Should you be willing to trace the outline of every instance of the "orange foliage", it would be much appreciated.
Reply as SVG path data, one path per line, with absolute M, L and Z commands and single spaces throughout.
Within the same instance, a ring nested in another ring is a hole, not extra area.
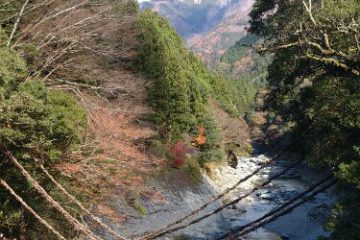
M 194 140 L 196 146 L 200 146 L 205 144 L 207 139 L 206 140 L 205 128 L 201 126 L 199 127 L 198 128 L 199 133 L 198 135 Z

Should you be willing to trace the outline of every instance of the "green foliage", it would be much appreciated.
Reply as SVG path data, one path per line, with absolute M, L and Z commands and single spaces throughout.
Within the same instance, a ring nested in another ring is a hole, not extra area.
M 237 110 L 240 114 L 244 114 L 253 108 L 255 96 L 257 91 L 257 89 L 251 78 L 254 74 L 244 74 L 241 79 L 229 79 L 228 81 L 230 92 L 232 96 L 233 101 L 237 109 Z
M 296 102 L 296 108 L 306 115 L 295 114 L 297 121 L 302 124 L 304 128 L 308 126 L 308 122 L 313 125 L 313 130 L 310 134 L 306 142 L 307 151 L 310 155 L 310 158 L 318 164 L 325 163 L 330 165 L 347 164 L 353 161 L 359 162 L 360 156 L 356 150 L 356 146 L 360 146 L 360 93 L 358 90 L 360 86 L 358 79 L 343 79 L 335 77 L 329 77 L 325 79 L 317 81 L 311 87 L 303 89 L 303 98 Z
M 201 149 L 204 150 L 210 150 L 221 147 L 219 145 L 219 144 L 222 140 L 219 127 L 217 123 L 209 114 L 205 114 L 202 119 L 203 127 L 205 128 L 206 142 L 205 144 L 201 146 Z
M 157 111 L 158 118 L 174 131 L 180 131 L 187 130 L 194 120 L 190 110 L 190 103 L 188 95 L 189 89 L 189 81 L 186 77 L 184 65 L 185 65 L 185 59 L 181 58 L 185 50 L 182 45 L 182 41 L 166 20 L 153 13 L 148 9 L 141 15 L 140 22 L 140 26 L 142 31 L 141 38 L 144 45 L 139 54 L 139 59 L 145 72 L 154 79 L 153 87 L 150 92 L 150 100 L 152 105 Z
M 127 193 L 126 200 L 130 206 L 134 208 L 139 214 L 143 215 L 147 215 L 148 213 L 147 209 L 146 208 L 142 203 L 140 194 L 136 192 L 131 191 Z
M 4 47 L 5 46 L 8 39 L 8 37 L 4 30 L 1 28 L 0 29 L 0 47 Z
M 128 0 L 128 1 L 123 9 L 124 9 L 124 12 L 130 15 L 138 14 L 140 12 L 140 8 L 137 2 L 138 1 L 132 0 Z
M 76 102 L 72 97 L 62 92 L 49 90 L 39 81 L 28 81 L 19 85 L 18 90 L 5 94 L 4 88 L 0 88 L 0 107 L 2 111 L 0 118 L 0 138 L 3 145 L 17 150 L 26 152 L 30 150 L 35 151 L 46 152 L 50 158 L 54 153 L 63 151 L 70 144 L 80 141 L 85 129 L 85 112 Z
M 349 163 L 341 163 L 339 167 L 339 170 L 337 174 L 339 178 L 348 183 L 353 185 L 358 189 L 360 189 L 360 164 L 359 160 L 360 156 L 360 150 L 358 146 L 353 146 L 353 148 L 354 152 L 352 152 L 354 157 L 352 159 Z
M 25 78 L 27 73 L 26 66 L 25 62 L 18 56 L 16 52 L 7 48 L 0 48 L 0 86 L 6 90 L 6 91 L 10 90 L 14 90 L 21 81 Z
M 184 168 L 185 171 L 190 177 L 193 182 L 196 183 L 200 182 L 201 178 L 201 174 L 200 165 L 196 159 L 192 158 L 187 160 L 185 165 Z
M 81 141 L 85 131 L 86 121 L 86 114 L 82 107 L 78 105 L 75 99 L 71 96 L 63 92 L 54 90 L 48 92 L 49 118 L 53 125 L 52 128 L 52 137 L 56 143 L 64 147 L 72 143 L 77 143 Z
M 221 103 L 231 105 L 231 101 L 228 94 L 225 81 L 218 75 L 210 72 L 203 63 L 199 60 L 183 46 L 182 39 L 170 25 L 167 20 L 148 10 L 141 14 L 139 22 L 141 33 L 140 39 L 142 43 L 142 47 L 138 51 L 139 58 L 138 59 L 144 73 L 150 76 L 153 80 L 153 85 L 150 90 L 150 101 L 156 112 L 154 118 L 159 123 L 165 125 L 172 134 L 172 138 L 175 139 L 183 132 L 188 131 L 195 126 L 201 124 L 204 107 L 207 101 L 209 94 L 213 94 Z
M 204 166 L 205 163 L 213 162 L 217 162 L 217 163 L 221 162 L 224 158 L 225 156 L 223 150 L 219 149 L 214 149 L 205 151 L 199 153 L 197 157 L 199 162 L 202 165 L 200 166 Z
M 176 236 L 172 239 L 175 240 L 190 240 L 188 239 L 190 238 L 185 235 L 178 235 L 180 236 Z
M 260 38 L 256 35 L 254 34 L 251 34 L 247 35 L 241 39 L 233 46 L 228 49 L 221 58 L 220 61 L 225 63 L 232 64 L 237 61 L 241 58 L 249 55 L 250 53 L 249 49 L 250 50 L 248 46 L 254 44 Z
M 348 196 L 343 197 L 340 203 L 336 204 L 336 205 L 332 211 L 329 221 L 327 224 L 328 229 L 333 232 L 331 236 L 325 239 L 345 240 L 350 239 L 355 239 L 353 240 L 359 239 L 360 233 L 360 215 L 358 210 L 360 207 L 360 195 L 358 191 L 353 192 L 352 189 L 348 189 L 346 195 Z
M 153 139 L 149 141 L 149 151 L 156 156 L 159 157 L 165 158 L 167 155 L 168 151 L 165 145 L 161 140 Z
M 253 111 L 255 106 L 255 96 L 259 88 L 260 89 L 266 87 L 266 69 L 272 59 L 271 55 L 260 55 L 251 48 L 249 46 L 260 42 L 261 38 L 254 34 L 249 34 L 242 38 L 226 51 L 220 60 L 223 63 L 231 66 L 221 70 L 228 78 L 226 80 L 229 97 L 236 110 L 232 112 L 228 111 L 234 115 L 243 115 L 250 111 Z M 248 69 L 239 75 L 237 71 L 238 63 L 245 59 L 245 62 L 250 61 L 249 63 L 245 63 Z
M 59 91 L 50 90 L 40 81 L 32 80 L 24 81 L 27 75 L 26 64 L 15 51 L 5 48 L 0 48 L 0 139 L 1 145 L 11 151 L 32 175 L 46 188 L 48 181 L 43 182 L 43 177 L 36 172 L 37 166 L 33 158 L 41 159 L 47 167 L 59 160 L 71 144 L 81 141 L 85 129 L 86 121 L 85 111 L 80 107 L 72 96 Z M 45 230 L 34 221 L 32 215 L 22 209 L 16 201 L 6 192 L 0 189 L 0 199 L 5 200 L 0 202 L 0 232 L 9 237 L 19 238 L 20 235 L 29 239 L 35 239 L 41 232 L 44 239 L 51 239 L 52 235 Z M 44 202 L 21 175 L 18 169 L 0 152 L 0 159 L 1 178 L 6 180 L 16 192 L 20 194 L 31 207 L 52 219 L 53 225 L 58 228 L 65 229 L 66 234 L 72 235 L 70 226 L 64 226 L 65 221 L 48 208 Z M 59 198 L 60 203 L 64 200 Z
M 269 74 L 268 81 L 271 90 L 265 101 L 266 109 L 274 112 L 282 117 L 285 125 L 294 126 L 293 131 L 299 134 L 305 134 L 304 140 L 297 145 L 313 165 L 323 165 L 332 167 L 337 171 L 336 175 L 345 183 L 352 185 L 354 194 L 349 194 L 350 198 L 342 202 L 334 212 L 331 229 L 334 231 L 332 239 L 356 239 L 359 233 L 358 223 L 352 224 L 359 217 L 356 210 L 356 203 L 359 194 L 360 158 L 359 152 L 360 140 L 360 101 L 359 62 L 360 50 L 355 35 L 350 32 L 359 30 L 360 5 L 357 0 L 347 0 L 343 1 L 333 0 L 319 2 L 313 1 L 311 16 L 306 10 L 302 1 L 284 1 L 284 2 L 257 0 L 251 13 L 251 31 L 260 35 L 268 41 L 267 49 L 274 53 L 274 60 L 268 69 Z M 350 26 L 348 32 L 341 29 L 346 26 Z M 275 13 L 268 17 L 268 13 L 276 9 Z M 342 23 L 339 26 L 333 23 Z M 293 44 L 299 42 L 303 44 Z
M 27 65 L 34 65 L 36 61 L 37 60 L 38 60 L 41 55 L 41 54 L 38 48 L 34 44 L 30 43 L 25 43 L 21 48 L 22 55 L 24 60 L 25 60 Z

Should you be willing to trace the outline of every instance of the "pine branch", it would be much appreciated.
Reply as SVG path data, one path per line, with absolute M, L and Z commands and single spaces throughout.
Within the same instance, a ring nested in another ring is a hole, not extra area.
M 26 0 L 26 1 L 23 5 L 20 11 L 19 16 L 16 21 L 14 25 L 13 29 L 7 43 L 7 47 L 10 47 L 11 43 L 12 40 L 16 32 L 22 17 L 26 8 L 30 1 L 31 0 Z

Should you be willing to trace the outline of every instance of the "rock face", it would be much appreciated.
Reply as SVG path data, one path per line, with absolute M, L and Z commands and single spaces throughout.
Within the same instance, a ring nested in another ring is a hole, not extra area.
M 204 204 L 218 194 L 231 186 L 269 159 L 263 155 L 240 158 L 236 169 L 229 166 L 222 166 L 215 171 L 211 178 L 205 175 L 201 183 L 195 185 L 185 180 L 180 180 L 180 176 L 173 172 L 151 178 L 147 182 L 148 186 L 162 193 L 164 201 L 158 201 L 142 198 L 142 202 L 149 214 L 143 215 L 126 206 L 120 198 L 112 197 L 111 202 L 117 205 L 120 214 L 130 216 L 123 225 L 107 222 L 121 233 L 132 238 L 150 231 L 154 231 L 186 215 Z M 290 171 L 282 177 L 275 180 L 265 188 L 258 191 L 234 205 L 198 223 L 176 232 L 159 238 L 160 239 L 173 239 L 177 236 L 188 236 L 184 239 L 199 240 L 209 240 L 214 239 L 228 232 L 232 229 L 241 226 L 262 216 L 306 189 L 310 183 L 322 178 L 321 174 L 312 171 L 305 166 L 298 166 L 294 171 Z M 308 240 L 315 240 L 320 236 L 325 236 L 329 234 L 323 227 L 334 201 L 330 190 L 316 196 L 312 200 L 297 208 L 292 212 L 241 238 L 242 239 L 270 239 L 274 240 L 283 239 Z M 285 160 L 279 160 L 274 164 L 267 167 L 257 175 L 251 178 L 221 200 L 211 205 L 195 217 L 201 216 L 208 213 L 252 189 L 257 184 L 264 181 L 288 166 L 289 162 Z M 195 218 L 193 217 L 185 222 L 186 223 Z M 105 236 L 104 239 L 112 239 Z

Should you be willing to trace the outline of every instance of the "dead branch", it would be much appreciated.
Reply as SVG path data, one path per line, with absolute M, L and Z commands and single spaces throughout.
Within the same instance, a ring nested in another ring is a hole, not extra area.
M 303 2 L 303 6 L 304 4 L 305 9 L 309 16 L 312 23 L 316 26 L 317 26 L 317 24 L 314 17 L 313 18 L 312 9 L 312 0 L 309 0 L 307 5 L 304 0 Z
M 11 42 L 16 32 L 22 17 L 24 13 L 25 9 L 29 3 L 30 1 L 31 0 L 26 0 L 22 7 L 20 11 L 19 16 L 16 21 L 14 25 L 13 29 L 7 43 L 7 47 L 10 47 Z

